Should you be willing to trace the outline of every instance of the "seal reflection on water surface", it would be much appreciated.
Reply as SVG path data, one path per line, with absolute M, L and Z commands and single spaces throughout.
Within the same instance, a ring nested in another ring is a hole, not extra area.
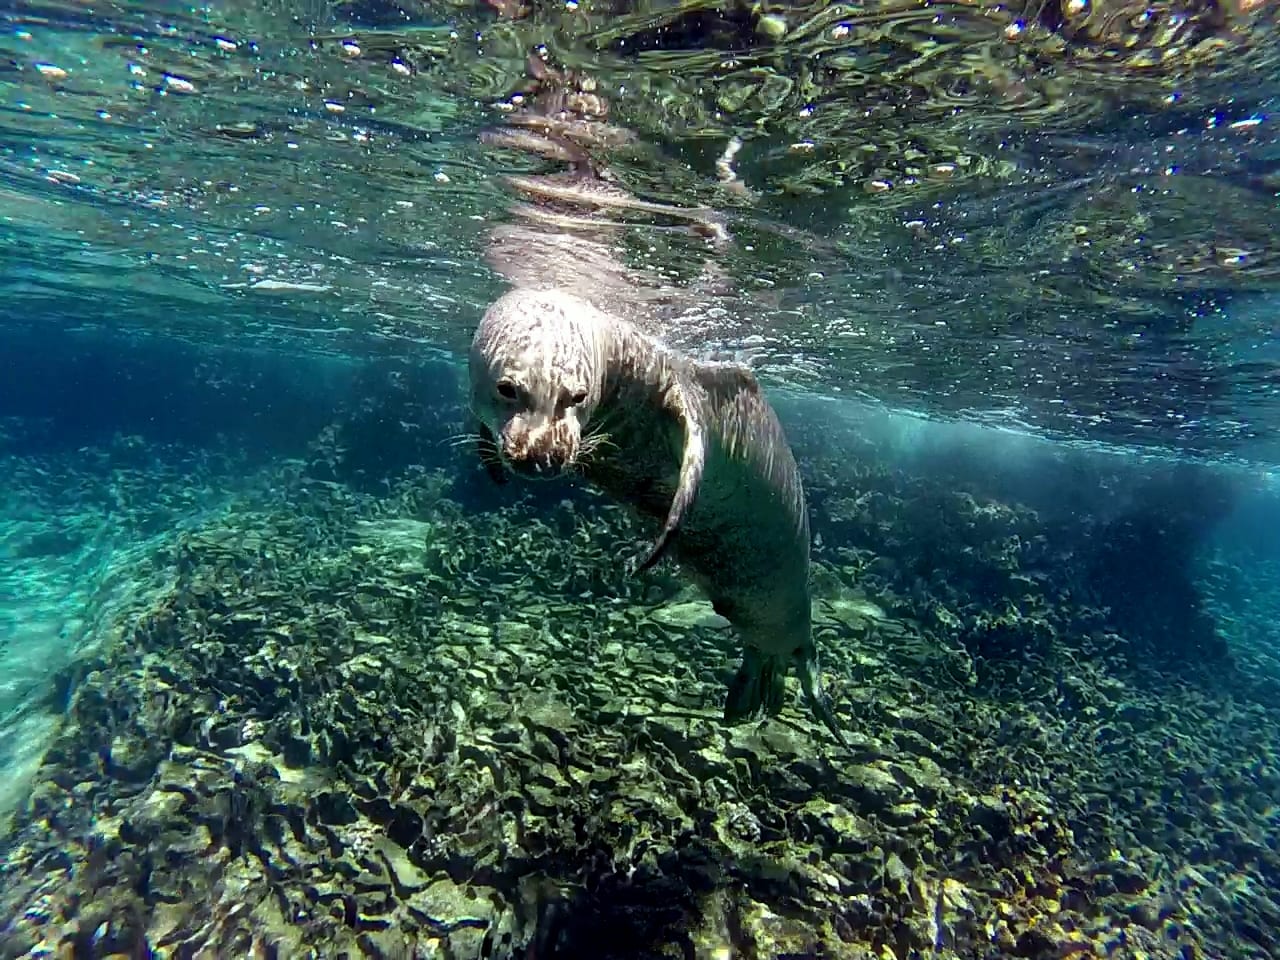
M 738 632 L 744 646 L 742 663 L 728 689 L 724 719 L 734 722 L 781 710 L 787 668 L 794 662 L 809 706 L 839 741 L 845 743 L 822 689 L 810 622 L 808 517 L 799 471 L 779 421 L 750 370 L 737 364 L 700 362 L 683 355 L 566 291 L 517 288 L 491 304 L 474 335 L 469 358 L 470 406 L 476 421 L 479 454 L 492 479 L 502 483 L 509 472 L 531 477 L 553 477 L 571 469 L 608 494 L 663 524 L 641 570 L 653 565 L 668 550 Z

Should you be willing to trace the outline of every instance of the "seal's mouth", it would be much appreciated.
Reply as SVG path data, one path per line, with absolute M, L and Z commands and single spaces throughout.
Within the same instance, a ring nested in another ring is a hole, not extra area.
M 520 476 L 533 479 L 552 480 L 560 477 L 567 473 L 570 462 L 564 451 L 552 450 L 542 453 L 537 453 L 521 458 L 512 457 L 507 451 L 503 451 L 503 461 L 512 472 Z

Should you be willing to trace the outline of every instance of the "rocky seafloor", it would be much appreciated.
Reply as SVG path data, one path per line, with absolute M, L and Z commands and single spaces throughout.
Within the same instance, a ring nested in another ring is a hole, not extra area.
M 36 456 L 9 453 L 7 446 L 42 445 L 50 425 L 8 417 L 0 421 L 0 771 L 0 828 L 25 796 L 25 785 L 57 728 L 84 658 L 130 627 L 118 614 L 121 608 L 173 590 L 172 574 L 154 561 L 154 550 L 172 539 L 175 530 L 203 523 L 234 497 L 235 482 L 246 476 L 242 457 L 174 444 L 151 443 L 136 435 L 117 435 L 98 445 L 44 452 Z
M 1156 524 L 1129 510 L 1098 521 L 1052 522 L 1031 508 L 855 457 L 805 458 L 816 524 L 815 616 L 829 692 L 854 749 L 844 753 L 797 702 L 768 723 L 726 727 L 718 715 L 737 651 L 731 634 L 670 567 L 629 579 L 625 565 L 646 535 L 624 512 L 593 498 L 477 494 L 478 468 L 407 469 L 374 480 L 343 470 L 342 431 L 328 431 L 308 453 L 245 485 L 228 507 L 159 539 L 144 559 L 150 590 L 114 607 L 106 638 L 80 660 L 59 727 L 0 850 L 0 957 L 905 958 L 994 957 L 1250 958 L 1280 956 L 1280 707 L 1262 649 L 1229 647 L 1212 621 L 1223 612 L 1179 586 L 1187 535 L 1167 509 Z M 1141 587 L 1133 558 L 1146 557 L 1157 587 Z M 1211 576 L 1238 584 L 1244 574 L 1219 561 Z

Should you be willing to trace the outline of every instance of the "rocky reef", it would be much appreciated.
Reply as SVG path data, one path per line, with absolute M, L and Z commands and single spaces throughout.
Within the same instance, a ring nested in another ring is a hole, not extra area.
M 815 617 L 836 712 L 854 746 L 846 755 L 794 705 L 766 724 L 725 727 L 718 713 L 736 650 L 725 624 L 668 569 L 631 580 L 623 562 L 644 534 L 626 514 L 588 495 L 539 492 L 483 505 L 464 499 L 479 469 L 444 452 L 435 464 L 394 468 L 348 444 L 338 423 L 301 458 L 275 467 L 221 510 L 170 537 L 145 560 L 161 590 L 116 612 L 113 637 L 79 665 L 60 728 L 5 839 L 0 874 L 0 956 L 157 957 L 967 957 L 1263 958 L 1280 951 L 1280 857 L 1271 800 L 1280 790 L 1280 715 L 1228 666 L 1198 679 L 1127 650 L 1125 627 L 1090 591 L 1081 547 L 1034 508 L 853 456 L 838 472 L 820 456 L 804 456 L 816 517 Z

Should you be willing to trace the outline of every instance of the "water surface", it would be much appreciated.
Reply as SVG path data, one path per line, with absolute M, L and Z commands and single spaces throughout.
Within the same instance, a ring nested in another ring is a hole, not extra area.
M 483 4 L 222 4 L 199 7 L 130 3 L 90 9 L 70 4 L 21 4 L 5 13 L 2 142 L 4 272 L 11 322 L 93 291 L 94 316 L 62 316 L 61 324 L 360 355 L 458 347 L 500 285 L 480 260 L 485 235 L 516 199 L 501 174 L 555 171 L 557 164 L 477 143 L 531 87 L 528 53 L 588 77 L 611 122 L 635 134 L 632 143 L 596 155 L 640 199 L 722 210 L 734 240 L 713 256 L 731 294 L 695 307 L 690 335 L 748 355 L 768 379 L 944 415 L 976 416 L 1065 436 L 1213 454 L 1245 449 L 1274 430 L 1277 382 L 1272 301 L 1277 246 L 1274 15 L 1270 3 L 1220 9 L 1083 3 L 1022 10 L 1001 5 L 784 5 L 753 13 L 741 7 L 538 5 L 514 21 Z M 708 255 L 638 216 L 624 239 L 632 264 L 688 282 Z M 715 164 L 733 135 L 742 139 L 730 185 L 718 180 Z

